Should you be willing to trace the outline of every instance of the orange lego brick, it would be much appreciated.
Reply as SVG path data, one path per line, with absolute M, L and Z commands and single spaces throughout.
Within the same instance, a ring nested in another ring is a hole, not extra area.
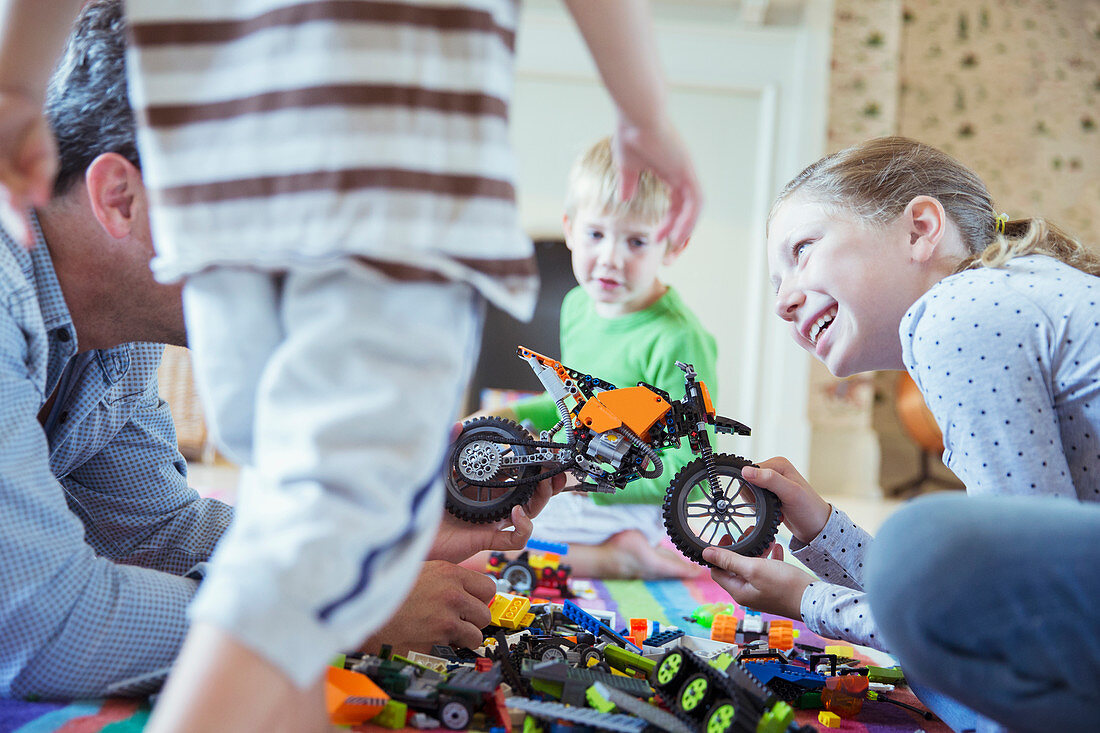
M 713 619 L 710 638 L 713 640 L 729 643 L 735 643 L 739 620 L 737 617 L 729 614 L 716 614 Z

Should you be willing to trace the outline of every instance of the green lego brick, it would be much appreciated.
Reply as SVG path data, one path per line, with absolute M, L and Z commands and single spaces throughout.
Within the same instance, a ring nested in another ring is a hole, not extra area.
M 900 667 L 882 668 L 884 667 L 868 666 L 868 680 L 871 682 L 889 684 L 897 684 L 904 681 L 904 675 Z
M 344 670 L 346 663 L 346 655 L 342 653 L 336 655 L 330 663 L 330 666 L 336 667 Z
M 608 713 L 613 711 L 616 706 L 606 697 L 598 692 L 593 685 L 586 689 L 586 699 L 589 706 L 601 712 Z
M 633 652 L 609 644 L 603 650 L 604 657 L 610 666 L 621 671 L 628 672 L 632 670 L 639 670 L 644 676 L 648 677 L 656 665 L 656 660 L 642 656 Z
M 798 697 L 794 704 L 794 708 L 805 709 L 819 709 L 823 707 L 820 691 L 813 691 L 804 693 Z
M 794 721 L 794 711 L 787 703 L 780 701 L 762 715 L 756 729 L 757 733 L 784 733 Z
M 372 718 L 370 722 L 386 728 L 397 730 L 405 727 L 407 716 L 407 704 L 392 699 L 387 701 L 384 708 L 379 714 Z

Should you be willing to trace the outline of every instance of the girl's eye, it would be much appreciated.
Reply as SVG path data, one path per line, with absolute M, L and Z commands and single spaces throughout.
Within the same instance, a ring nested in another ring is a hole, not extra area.
M 811 240 L 802 240 L 795 242 L 792 246 L 791 251 L 793 259 L 797 262 L 802 255 L 811 243 Z

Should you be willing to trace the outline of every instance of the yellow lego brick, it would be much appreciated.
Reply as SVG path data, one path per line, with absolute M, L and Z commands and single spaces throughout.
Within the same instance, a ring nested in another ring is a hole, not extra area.
M 824 654 L 834 654 L 839 657 L 843 657 L 854 658 L 855 656 L 854 647 L 847 645 L 826 645 Z
M 822 710 L 820 711 L 818 716 L 819 722 L 829 728 L 840 728 L 840 717 L 834 713 Z

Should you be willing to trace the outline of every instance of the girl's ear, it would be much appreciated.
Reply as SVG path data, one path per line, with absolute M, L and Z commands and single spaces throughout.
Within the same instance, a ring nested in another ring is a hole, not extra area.
M 568 214 L 563 214 L 562 220 L 563 234 L 568 250 L 573 250 L 572 222 Z
M 921 195 L 913 198 L 906 207 L 903 216 L 909 230 L 910 258 L 915 262 L 925 262 L 932 258 L 944 237 L 947 229 L 947 218 L 946 213 L 940 201 L 932 196 Z

